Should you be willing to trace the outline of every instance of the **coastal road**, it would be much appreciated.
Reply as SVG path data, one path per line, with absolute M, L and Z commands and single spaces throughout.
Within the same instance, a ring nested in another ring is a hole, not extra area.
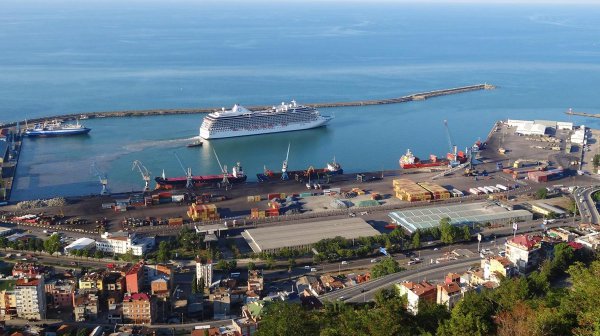
M 392 286 L 396 283 L 406 280 L 410 280 L 414 281 L 423 279 L 426 277 L 436 277 L 443 276 L 448 272 L 464 270 L 470 266 L 478 264 L 481 257 L 477 256 L 454 261 L 450 261 L 443 264 L 437 264 L 425 265 L 423 268 L 404 271 L 388 275 L 353 287 L 349 287 L 335 291 L 327 293 L 318 298 L 322 301 L 328 301 L 343 300 L 349 302 L 359 302 L 370 301 L 378 290 Z
M 600 186 L 590 186 L 588 187 L 579 188 L 574 191 L 575 201 L 580 212 L 582 217 L 594 224 L 600 224 L 600 215 L 596 206 L 596 202 L 593 200 L 592 195 L 596 192 L 600 191 Z

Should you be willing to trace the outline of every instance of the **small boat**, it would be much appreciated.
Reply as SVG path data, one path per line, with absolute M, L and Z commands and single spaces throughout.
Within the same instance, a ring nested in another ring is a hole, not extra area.
M 204 144 L 203 143 L 201 140 L 197 140 L 191 143 L 187 144 L 187 147 L 200 147 Z

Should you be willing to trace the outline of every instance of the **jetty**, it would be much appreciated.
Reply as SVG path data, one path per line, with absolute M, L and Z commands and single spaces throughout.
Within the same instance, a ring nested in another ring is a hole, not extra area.
M 486 83 L 466 86 L 416 93 L 400 97 L 384 99 L 351 101 L 347 102 L 335 102 L 309 103 L 304 105 L 311 106 L 317 108 L 346 107 L 391 104 L 419 101 L 441 96 L 463 93 L 474 91 L 496 89 L 494 85 Z M 209 113 L 221 110 L 221 107 L 212 107 L 208 108 L 192 108 L 170 109 L 133 110 L 121 111 L 93 112 L 75 113 L 45 117 L 27 120 L 28 123 L 40 123 L 49 120 L 57 119 L 66 120 L 85 119 L 115 117 L 134 117 L 181 114 L 188 114 Z M 260 106 L 251 106 L 247 107 L 250 111 L 263 110 L 271 107 L 273 105 L 262 105 Z M 16 125 L 16 121 L 2 125 L 2 127 L 11 127 Z M 23 119 L 20 123 L 26 123 Z
M 570 115 L 595 118 L 600 118 L 600 114 L 596 114 L 584 112 L 576 112 L 569 108 L 565 113 L 565 114 Z

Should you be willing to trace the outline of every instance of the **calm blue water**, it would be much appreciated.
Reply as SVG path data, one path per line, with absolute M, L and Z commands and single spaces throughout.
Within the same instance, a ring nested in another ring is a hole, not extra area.
M 494 120 L 509 118 L 567 119 L 563 113 L 569 106 L 581 111 L 598 112 L 600 104 L 597 85 L 600 81 L 600 6 L 546 6 L 452 5 L 312 3 L 275 4 L 271 3 L 173 1 L 165 5 L 155 1 L 29 1 L 7 0 L 0 2 L 0 120 L 6 121 L 55 114 L 128 109 L 273 104 L 294 98 L 300 102 L 338 101 L 394 97 L 416 92 L 486 82 L 499 86 L 499 90 L 462 94 L 406 104 L 322 110 L 336 117 L 329 127 L 307 131 L 214 141 L 199 150 L 183 147 L 196 134 L 202 115 L 88 120 L 84 123 L 94 129 L 87 137 L 26 140 L 19 167 L 14 199 L 97 193 L 100 185 L 89 169 L 92 162 L 108 174 L 110 186 L 114 192 L 141 188 L 140 174 L 131 170 L 131 161 L 139 159 L 157 176 L 165 169 L 168 176 L 183 174 L 173 152 L 198 175 L 219 172 L 212 150 L 216 149 L 222 162 L 230 166 L 240 160 L 251 178 L 265 166 L 279 170 L 287 145 L 291 141 L 290 169 L 322 166 L 334 156 L 349 171 L 373 170 L 397 168 L 399 156 L 408 148 L 424 157 L 431 153 L 443 154 L 448 149 L 442 121 L 447 118 L 456 143 L 464 147 L 485 136 Z M 599 121 L 580 118 L 572 121 L 598 127 Z

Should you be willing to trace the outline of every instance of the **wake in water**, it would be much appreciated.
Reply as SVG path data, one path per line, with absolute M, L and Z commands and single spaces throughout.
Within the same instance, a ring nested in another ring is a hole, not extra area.
M 199 136 L 194 136 L 196 137 L 162 140 L 156 140 L 142 141 L 130 144 L 124 145 L 123 147 L 126 151 L 131 152 L 141 151 L 150 147 L 155 148 L 174 148 L 184 146 L 189 143 L 197 140 L 201 140 Z

